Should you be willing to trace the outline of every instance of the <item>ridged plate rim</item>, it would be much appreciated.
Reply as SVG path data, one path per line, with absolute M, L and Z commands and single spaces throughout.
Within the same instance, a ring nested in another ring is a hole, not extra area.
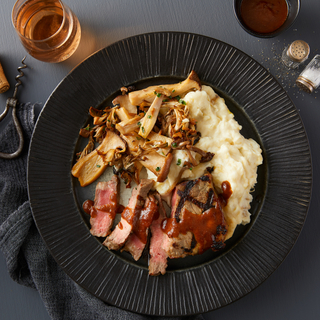
M 179 32 L 159 32 L 133 36 L 115 43 L 95 53 L 74 69 L 54 90 L 40 114 L 32 137 L 28 160 L 28 192 L 34 219 L 41 235 L 56 261 L 75 282 L 104 301 L 127 310 L 150 315 L 182 316 L 212 311 L 235 301 L 252 291 L 272 274 L 282 262 L 292 248 L 303 226 L 308 210 L 312 186 L 312 172 L 310 150 L 304 126 L 297 110 L 285 91 L 271 74 L 251 57 L 227 43 L 201 35 Z M 123 261 L 103 247 L 89 232 L 82 219 L 74 199 L 72 180 L 70 173 L 79 129 L 87 115 L 88 106 L 100 104 L 122 86 L 144 79 L 160 76 L 186 77 L 191 70 L 195 70 L 202 81 L 213 85 L 237 102 L 253 122 L 263 143 L 268 169 L 266 194 L 259 215 L 248 233 L 234 248 L 213 261 L 198 267 L 168 273 L 164 276 L 150 277 L 145 269 Z

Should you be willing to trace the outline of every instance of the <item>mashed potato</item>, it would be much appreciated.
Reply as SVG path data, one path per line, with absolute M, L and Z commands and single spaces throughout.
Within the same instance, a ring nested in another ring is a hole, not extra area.
M 234 117 L 227 107 L 224 100 L 216 94 L 212 88 L 207 86 L 202 86 L 202 91 L 189 92 L 183 99 L 189 108 L 190 118 L 197 119 L 197 130 L 201 132 L 201 138 L 196 146 L 202 150 L 214 153 L 214 156 L 210 162 L 201 163 L 192 170 L 187 170 L 183 172 L 182 179 L 194 179 L 200 177 L 204 172 L 206 167 L 213 166 L 214 170 L 212 173 L 214 185 L 219 189 L 223 181 L 229 181 L 233 192 L 228 201 L 227 205 L 224 209 L 225 217 L 229 227 L 226 239 L 232 236 L 237 225 L 250 222 L 250 215 L 249 211 L 252 198 L 250 191 L 255 185 L 257 178 L 257 166 L 262 163 L 261 147 L 253 139 L 245 139 L 240 133 L 241 127 L 234 119 Z M 156 188 L 159 193 L 164 196 L 168 195 L 171 191 L 178 177 L 183 164 L 188 158 L 186 152 L 181 150 L 175 150 L 173 153 L 174 158 L 171 165 L 168 177 L 163 183 L 156 183 Z M 155 178 L 151 172 L 148 173 L 149 178 Z

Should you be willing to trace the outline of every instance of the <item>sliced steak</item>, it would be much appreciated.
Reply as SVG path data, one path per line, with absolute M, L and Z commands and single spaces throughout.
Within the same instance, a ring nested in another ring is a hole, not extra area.
M 224 243 L 227 226 L 222 209 L 221 200 L 218 196 L 214 188 L 211 174 L 207 171 L 204 175 L 197 179 L 185 182 L 177 185 L 172 198 L 172 206 L 171 217 L 166 219 L 163 223 L 162 228 L 168 236 L 167 240 L 164 244 L 166 252 L 170 258 L 180 258 L 189 255 L 200 254 L 210 248 L 214 251 L 218 251 L 224 247 Z
M 103 245 L 107 246 L 111 250 L 117 250 L 121 248 L 124 244 L 132 231 L 134 225 L 136 220 L 139 219 L 140 213 L 144 206 L 148 193 L 152 187 L 154 183 L 154 181 L 150 179 L 142 179 L 140 184 L 137 187 L 133 188 L 132 194 L 128 204 L 123 211 L 121 215 L 121 220 L 109 236 L 104 240 Z
M 125 251 L 130 252 L 133 257 L 135 261 L 139 260 L 144 249 L 146 244 L 142 242 L 136 234 L 132 233 L 131 233 L 128 238 L 128 239 L 125 244 L 121 251 Z
M 154 218 L 154 216 L 158 214 L 158 207 L 156 199 L 153 195 L 149 195 L 146 200 L 144 207 L 141 211 L 138 219 L 136 219 L 132 229 L 132 233 L 130 234 L 128 239 L 122 251 L 127 251 L 131 253 L 133 257 L 136 261 L 140 258 L 143 251 L 146 245 L 148 238 L 149 228 Z
M 157 218 L 156 216 L 150 227 L 151 233 L 150 245 L 149 252 L 150 256 L 149 263 L 149 274 L 153 276 L 166 273 L 168 255 L 164 245 L 168 238 L 167 234 L 163 232 L 162 227 L 162 222 L 166 217 L 166 213 L 162 201 L 161 197 L 158 193 L 156 196 L 158 200 L 159 206 L 159 213 Z
M 110 233 L 116 213 L 118 205 L 119 195 L 119 179 L 115 174 L 110 181 L 106 182 L 99 182 L 96 187 L 94 203 L 90 210 L 90 221 L 91 229 L 90 231 L 93 236 L 102 237 L 106 237 Z
M 173 237 L 169 237 L 168 234 L 163 243 L 163 248 L 164 248 L 166 252 L 168 257 L 172 259 L 175 258 L 183 258 L 187 256 L 192 254 L 192 246 L 193 234 L 189 231 L 185 232 L 187 233 L 179 233 L 177 236 Z M 162 227 L 165 228 L 165 222 Z M 197 254 L 196 251 L 193 255 Z

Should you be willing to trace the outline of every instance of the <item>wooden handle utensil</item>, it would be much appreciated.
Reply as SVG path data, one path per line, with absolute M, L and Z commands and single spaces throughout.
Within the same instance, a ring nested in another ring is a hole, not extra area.
M 0 94 L 6 92 L 10 87 L 9 82 L 8 82 L 1 64 L 0 62 Z

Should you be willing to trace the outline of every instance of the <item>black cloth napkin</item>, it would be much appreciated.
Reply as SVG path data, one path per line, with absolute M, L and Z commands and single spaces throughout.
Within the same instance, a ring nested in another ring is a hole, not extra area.
M 130 320 L 159 319 L 166 319 L 203 320 L 202 315 L 176 318 L 152 317 L 128 312 L 109 305 L 98 299 L 79 286 L 68 277 L 52 257 L 39 234 L 33 219 L 28 199 L 27 188 L 27 157 L 30 140 L 34 126 L 34 106 L 29 103 L 18 106 L 17 115 L 23 128 L 25 143 L 23 153 L 20 157 L 10 160 L 0 158 L 0 248 L 6 258 L 9 275 L 18 283 L 36 289 L 39 293 L 51 318 L 55 320 L 83 320 L 117 319 Z M 18 146 L 18 136 L 11 120 L 0 135 L 0 151 L 10 153 L 15 151 Z

